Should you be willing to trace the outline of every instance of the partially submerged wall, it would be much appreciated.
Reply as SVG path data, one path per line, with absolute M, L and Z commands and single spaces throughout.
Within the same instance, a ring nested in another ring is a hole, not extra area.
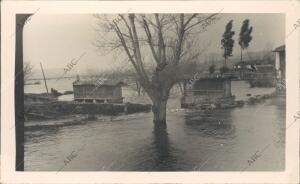
M 127 103 L 123 104 L 101 103 L 87 103 L 65 102 L 55 102 L 51 103 L 37 103 L 25 104 L 25 110 L 24 114 L 26 119 L 54 119 L 62 116 L 76 114 L 108 115 L 116 115 L 122 113 L 128 114 L 133 113 L 142 112 L 151 110 L 151 105 L 147 104 L 137 104 Z

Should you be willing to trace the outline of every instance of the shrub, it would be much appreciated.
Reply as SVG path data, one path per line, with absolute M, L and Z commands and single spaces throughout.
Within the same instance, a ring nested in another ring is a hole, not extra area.
M 224 66 L 220 68 L 220 73 L 223 74 L 229 72 L 231 70 L 227 67 Z
M 214 64 L 210 66 L 209 69 L 209 73 L 212 74 L 215 72 L 215 65 Z

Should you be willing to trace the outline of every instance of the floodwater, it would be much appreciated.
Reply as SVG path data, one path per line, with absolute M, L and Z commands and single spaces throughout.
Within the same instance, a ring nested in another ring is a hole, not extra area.
M 154 129 L 151 112 L 101 118 L 97 120 L 86 122 L 82 124 L 70 126 L 56 126 L 25 131 L 25 171 L 143 171 L 273 171 L 283 171 L 285 163 L 285 99 L 276 98 L 254 105 L 246 105 L 240 108 L 218 110 L 211 113 L 204 113 L 197 111 L 185 110 L 178 107 L 180 99 L 171 97 L 168 104 L 167 122 L 167 129 Z M 238 99 L 243 99 L 246 95 L 241 93 L 259 94 L 271 89 L 261 90 L 263 89 L 248 88 L 244 82 L 235 82 L 232 88 Z

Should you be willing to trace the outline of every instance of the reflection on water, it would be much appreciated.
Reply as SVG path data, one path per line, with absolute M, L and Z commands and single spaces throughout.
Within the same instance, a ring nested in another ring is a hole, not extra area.
M 151 112 L 118 117 L 108 118 L 104 121 L 98 120 L 84 124 L 71 126 L 29 130 L 25 131 L 25 170 L 33 170 L 56 171 L 63 166 L 64 160 L 70 153 L 86 144 L 83 150 L 79 152 L 77 157 L 64 167 L 64 171 L 191 171 L 195 170 L 208 171 L 240 171 L 248 165 L 247 160 L 257 151 L 270 144 L 268 148 L 256 162 L 249 167 L 247 171 L 284 171 L 285 119 L 285 110 L 284 101 L 277 99 L 272 99 L 260 104 L 245 106 L 241 108 L 218 110 L 211 112 L 190 111 L 168 112 L 167 117 L 167 128 L 158 128 L 153 125 Z
M 232 110 L 224 109 L 226 110 L 217 110 L 213 112 L 208 112 L 202 113 L 198 111 L 193 112 L 191 113 L 187 113 L 185 117 L 186 121 L 186 128 L 190 128 L 191 129 L 187 132 L 191 132 L 197 134 L 202 137 L 213 137 L 216 139 L 230 139 L 234 138 L 235 134 L 235 127 L 236 126 L 232 125 L 231 112 Z
M 171 149 L 167 131 L 167 126 L 164 124 L 160 125 L 154 125 L 153 132 L 153 139 L 154 151 L 156 154 L 156 158 L 154 161 L 154 166 L 153 170 L 158 171 L 177 170 L 176 167 L 177 163 L 176 162 L 177 160 L 175 159 L 177 158 L 172 155 L 172 151 Z

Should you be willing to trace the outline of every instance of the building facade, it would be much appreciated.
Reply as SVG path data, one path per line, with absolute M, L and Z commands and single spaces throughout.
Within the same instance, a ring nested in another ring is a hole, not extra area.
M 278 94 L 282 94 L 285 95 L 286 91 L 286 68 L 285 51 L 285 45 L 282 45 L 282 46 L 275 48 L 274 53 L 275 51 L 275 60 L 276 78 L 276 91 Z
M 247 80 L 249 83 L 251 87 L 274 87 L 276 82 L 275 75 L 275 69 L 274 65 L 268 64 L 264 65 L 255 65 L 255 70 L 251 72 L 247 73 Z
M 113 80 L 102 79 L 96 80 L 83 81 L 79 79 L 76 80 L 78 81 L 73 82 L 74 100 L 78 102 L 93 103 L 123 103 L 122 90 L 122 85 L 123 83 L 121 81 Z
M 275 62 L 276 74 L 276 78 L 279 80 L 285 80 L 285 45 L 281 45 L 283 46 L 278 47 L 274 50 L 275 54 Z
M 196 107 L 204 108 L 209 107 L 217 108 L 220 107 L 224 107 L 234 105 L 235 99 L 235 98 L 231 93 L 231 78 L 229 77 L 200 77 L 200 78 L 193 82 L 193 84 L 189 84 L 189 81 L 187 80 L 184 81 L 184 91 L 183 96 L 181 100 L 181 105 L 183 108 Z

